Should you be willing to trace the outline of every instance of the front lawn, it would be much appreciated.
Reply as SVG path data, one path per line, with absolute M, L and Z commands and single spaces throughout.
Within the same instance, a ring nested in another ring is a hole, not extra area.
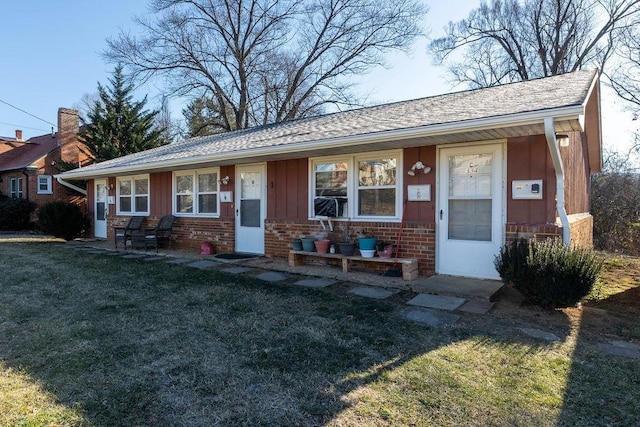
M 511 289 L 488 315 L 464 314 L 451 329 L 432 329 L 397 318 L 401 296 L 387 302 L 365 299 L 347 294 L 348 283 L 318 291 L 157 262 L 86 253 L 58 244 L 0 242 L 0 425 L 183 426 L 224 425 L 549 425 L 640 425 L 640 360 L 608 355 L 598 350 L 600 342 L 615 340 L 637 341 L 640 307 L 616 302 L 617 295 L 640 290 L 640 277 L 636 274 L 621 290 L 604 282 L 600 292 L 588 305 L 597 309 L 545 310 L 519 304 Z M 521 326 L 550 330 L 562 339 L 556 343 L 539 340 L 521 333 Z M 631 259 L 631 266 L 640 267 L 638 259 Z M 610 274 L 618 265 L 606 264 Z

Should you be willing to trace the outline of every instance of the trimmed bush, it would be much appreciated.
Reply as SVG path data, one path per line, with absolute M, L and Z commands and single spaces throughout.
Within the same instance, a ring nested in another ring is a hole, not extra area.
M 500 254 L 496 257 L 495 266 L 500 276 L 505 283 L 511 283 L 532 302 L 545 307 L 562 307 L 573 306 L 590 293 L 602 268 L 602 260 L 598 259 L 593 250 L 576 248 L 563 245 L 560 239 L 551 239 L 541 242 L 533 240 L 518 239 L 502 247 Z
M 0 196 L 0 230 L 17 231 L 25 230 L 31 228 L 30 218 L 32 213 L 35 209 L 34 203 L 28 201 L 20 198 L 13 198 L 5 196 Z
M 71 240 L 79 236 L 83 235 L 89 226 L 89 220 L 83 213 L 80 207 L 72 203 L 60 201 L 54 201 L 46 204 L 41 207 L 38 212 L 38 219 L 37 223 L 38 227 L 43 233 L 52 235 L 67 240 Z

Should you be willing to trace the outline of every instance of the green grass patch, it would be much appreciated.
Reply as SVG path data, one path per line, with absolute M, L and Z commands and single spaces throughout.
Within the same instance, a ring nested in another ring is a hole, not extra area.
M 181 266 L 89 254 L 45 243 L 4 243 L 0 247 L 0 425 L 134 426 L 138 425 L 638 425 L 640 417 L 631 409 L 640 398 L 640 361 L 603 355 L 581 337 L 580 324 L 570 324 L 563 313 L 522 306 L 515 316 L 499 306 L 488 316 L 468 315 L 450 329 L 430 329 L 397 318 L 397 306 L 329 290 L 306 289 Z M 515 330 L 524 323 L 541 329 L 562 321 L 566 330 L 562 342 L 551 344 L 526 338 Z

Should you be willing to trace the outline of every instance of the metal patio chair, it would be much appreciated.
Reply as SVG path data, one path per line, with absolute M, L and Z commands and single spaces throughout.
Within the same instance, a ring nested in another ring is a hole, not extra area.
M 115 248 L 117 249 L 118 242 L 123 242 L 125 250 L 127 246 L 127 241 L 131 241 L 131 234 L 140 231 L 145 217 L 139 216 L 132 216 L 127 225 L 123 227 L 119 226 L 114 227 L 114 240 Z

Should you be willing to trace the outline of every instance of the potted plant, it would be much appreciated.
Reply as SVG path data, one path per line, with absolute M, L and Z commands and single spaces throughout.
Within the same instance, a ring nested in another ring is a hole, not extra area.
M 390 243 L 383 241 L 379 241 L 376 245 L 377 249 L 377 253 L 379 257 L 384 258 L 389 258 L 393 256 L 395 252 L 396 248 L 396 244 Z
M 315 237 L 307 236 L 305 236 L 300 239 L 302 244 L 303 250 L 307 252 L 314 252 L 315 250 Z
M 328 253 L 331 242 L 331 241 L 324 236 L 320 237 L 314 241 L 315 247 L 318 253 L 324 254 Z
M 366 230 L 362 230 L 359 234 L 358 241 L 358 246 L 360 250 L 371 251 L 371 250 L 376 251 L 376 246 L 377 238 L 373 236 L 371 232 Z
M 340 242 L 338 243 L 341 254 L 347 256 L 353 256 L 355 252 L 355 235 L 350 228 L 350 224 L 347 220 L 347 222 L 339 226 L 340 232 Z

